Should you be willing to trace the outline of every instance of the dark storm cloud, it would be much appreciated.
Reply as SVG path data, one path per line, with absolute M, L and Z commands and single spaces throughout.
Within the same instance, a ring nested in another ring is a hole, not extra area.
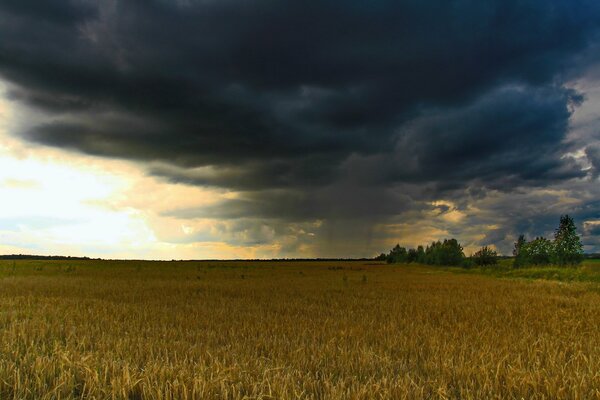
M 201 214 L 224 218 L 263 217 L 287 220 L 363 217 L 368 225 L 444 195 L 460 203 L 465 189 L 484 196 L 488 188 L 507 191 L 524 186 L 540 187 L 584 176 L 578 163 L 563 154 L 581 144 L 565 143 L 572 111 L 582 100 L 581 95 L 565 87 L 565 83 L 585 70 L 592 61 L 600 26 L 600 3 L 586 0 L 404 1 L 210 1 L 120 1 L 5 1 L 0 4 L 0 77 L 10 83 L 9 97 L 42 112 L 42 122 L 33 126 L 25 123 L 19 135 L 31 141 L 106 157 L 117 157 L 144 162 L 149 173 L 177 182 L 246 191 L 244 195 L 212 209 L 172 211 L 182 217 Z M 590 145 L 586 154 L 597 177 L 597 152 Z
M 213 206 L 173 210 L 163 215 L 187 219 L 200 217 L 226 219 L 236 219 L 243 218 L 249 215 L 265 219 L 276 219 L 296 222 L 321 219 L 325 216 L 331 219 L 375 219 L 405 212 L 417 207 L 408 195 L 392 189 L 385 189 L 373 190 L 373 188 L 338 183 L 330 186 L 315 188 L 311 190 L 274 190 L 243 193 L 242 197 L 228 200 Z M 352 197 L 340 199 L 340 193 L 352 193 Z
M 455 105 L 505 82 L 521 82 L 535 87 L 553 83 L 573 68 L 573 58 L 585 49 L 596 30 L 600 7 L 591 2 L 554 1 L 498 2 L 343 2 L 329 1 L 243 2 L 227 0 L 202 2 L 132 1 L 104 1 L 92 13 L 89 2 L 4 2 L 1 7 L 0 73 L 17 86 L 13 96 L 61 116 L 29 132 L 28 138 L 55 146 L 69 145 L 88 153 L 138 159 L 159 159 L 185 166 L 229 164 L 250 159 L 270 163 L 276 157 L 304 157 L 322 153 L 339 162 L 353 152 L 363 153 L 382 152 L 390 145 L 394 131 L 425 104 Z M 106 120 L 115 112 L 126 115 L 116 124 Z M 470 158 L 467 150 L 456 157 Z
M 478 246 L 494 244 L 502 254 L 511 255 L 515 241 L 522 233 L 528 241 L 540 236 L 552 239 L 559 224 L 560 216 L 567 214 L 574 218 L 586 251 L 598 251 L 600 243 L 600 232 L 597 228 L 600 217 L 600 192 L 595 185 L 590 186 L 588 180 L 578 179 L 573 181 L 565 181 L 550 188 L 541 188 L 521 187 L 508 192 L 491 191 L 486 197 L 478 199 L 466 193 L 456 193 L 457 207 L 465 213 L 465 218 L 458 223 L 448 227 L 452 234 L 458 237 L 474 237 L 479 239 L 467 244 Z M 468 212 L 473 205 L 478 208 L 478 212 Z
M 596 224 L 589 224 L 586 226 L 585 227 L 585 232 L 590 235 L 598 237 L 600 237 L 600 223 Z
M 68 24 L 77 23 L 85 19 L 94 18 L 96 15 L 96 11 L 91 2 L 78 1 L 50 0 L 41 1 L 33 0 L 4 0 L 2 6 L 3 10 L 7 11 L 7 14 L 13 17 L 28 18 L 43 23 L 45 20 L 51 23 Z
M 453 107 L 427 109 L 421 116 L 402 125 L 395 137 L 394 151 L 390 154 L 353 161 L 355 170 L 374 168 L 369 175 L 385 177 L 391 182 L 424 181 L 443 181 L 446 188 L 462 187 L 465 181 L 476 179 L 491 187 L 500 189 L 524 183 L 532 184 L 583 176 L 581 169 L 567 159 L 562 158 L 565 148 L 563 141 L 571 113 L 569 105 L 579 101 L 580 96 L 571 91 L 554 87 L 534 88 L 526 86 L 507 86 L 485 94 L 470 104 Z

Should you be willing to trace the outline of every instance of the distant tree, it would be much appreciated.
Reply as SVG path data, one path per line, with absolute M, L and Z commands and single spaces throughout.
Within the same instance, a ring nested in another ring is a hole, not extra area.
M 553 263 L 561 265 L 574 265 L 580 263 L 584 257 L 582 243 L 577 233 L 573 219 L 567 215 L 560 217 L 560 224 L 555 233 L 554 242 L 543 237 L 539 237 L 527 243 L 524 235 L 520 235 L 514 245 L 513 253 L 515 257 L 513 265 L 517 267 L 529 265 L 545 265 Z M 467 267 L 474 265 L 491 265 L 497 263 L 497 253 L 486 245 L 469 258 L 465 258 L 463 248 L 457 240 L 452 238 L 441 241 L 435 241 L 425 247 L 419 246 L 415 249 L 406 249 L 398 244 L 386 255 L 382 254 L 375 259 L 384 259 L 389 263 L 402 263 L 415 262 L 433 265 L 447 265 L 451 266 L 460 265 Z
M 463 248 L 456 239 L 446 239 L 442 242 L 438 241 L 436 242 L 432 242 L 431 245 L 427 246 L 424 252 L 424 261 L 426 264 L 437 265 L 450 265 L 452 266 L 461 264 L 464 258 Z
M 497 264 L 497 252 L 487 246 L 485 246 L 473 254 L 472 259 L 475 265 L 482 266 L 493 265 Z
M 387 263 L 403 263 L 407 262 L 407 252 L 406 248 L 402 247 L 398 244 L 391 250 L 386 259 Z
M 467 269 L 472 268 L 475 264 L 472 257 L 465 257 L 462 262 L 461 265 L 462 267 Z
M 527 243 L 524 235 L 521 234 L 518 238 L 517 242 L 514 243 L 514 247 L 513 254 L 515 258 L 514 257 L 513 266 L 516 267 L 520 267 L 526 264 L 525 255 L 521 253 L 523 252 L 521 250 L 526 244 Z
M 442 255 L 442 265 L 460 265 L 465 257 L 463 251 L 463 249 L 456 239 L 449 239 L 443 241 L 442 248 L 443 248 Z
M 433 265 L 439 264 L 439 260 L 440 258 L 439 254 L 441 251 L 441 247 L 442 245 L 440 241 L 436 241 L 438 242 L 433 242 L 425 248 L 424 253 L 424 263 L 428 264 Z
M 417 250 L 415 249 L 409 249 L 408 251 L 407 258 L 407 262 L 417 262 L 418 254 Z
M 536 265 L 546 265 L 551 263 L 554 257 L 554 246 L 551 241 L 543 237 L 537 237 L 536 239 L 521 246 L 519 255 L 522 257 L 523 265 L 531 264 Z
M 514 243 L 513 255 L 516 257 L 520 254 L 520 250 L 522 246 L 526 243 L 525 237 L 522 233 L 521 235 L 519 235 L 517 242 Z
M 560 223 L 555 232 L 554 245 L 554 254 L 555 262 L 560 265 L 575 265 L 580 263 L 583 259 L 583 246 L 579 236 L 577 233 L 573 218 L 566 215 L 560 217 Z
M 425 251 L 423 247 L 424 246 L 419 245 L 417 248 L 417 256 L 416 261 L 419 263 L 424 263 L 425 261 Z
M 381 253 L 381 254 L 375 257 L 374 260 L 377 261 L 386 261 L 387 259 L 387 255 L 385 253 Z
M 417 262 L 421 264 L 424 264 L 425 262 L 425 248 L 422 246 L 417 246 Z

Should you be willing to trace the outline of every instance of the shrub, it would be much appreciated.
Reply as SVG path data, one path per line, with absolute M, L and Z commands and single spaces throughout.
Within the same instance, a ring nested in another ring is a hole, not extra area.
M 488 246 L 485 246 L 473 254 L 472 259 L 475 265 L 482 266 L 493 265 L 497 264 L 497 252 Z
M 467 269 L 472 268 L 475 264 L 471 256 L 468 258 L 464 258 L 461 264 L 462 267 Z

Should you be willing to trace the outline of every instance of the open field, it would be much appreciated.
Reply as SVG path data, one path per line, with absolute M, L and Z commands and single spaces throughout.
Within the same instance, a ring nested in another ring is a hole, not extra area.
M 0 399 L 272 399 L 397 399 L 600 399 L 600 295 L 595 284 L 498 279 L 476 274 L 457 274 L 424 267 L 393 266 L 364 262 L 206 262 L 16 261 L 0 262 Z

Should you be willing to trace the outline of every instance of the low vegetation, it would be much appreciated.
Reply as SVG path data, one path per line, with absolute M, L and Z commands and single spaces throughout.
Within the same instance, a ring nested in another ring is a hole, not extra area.
M 459 399 L 600 399 L 600 335 L 597 328 L 600 321 L 600 296 L 594 284 L 504 280 L 479 275 L 447 273 L 444 268 L 365 262 L 153 262 L 18 260 L 0 262 L 0 399 Z M 600 277 L 600 268 L 586 265 L 580 268 L 561 268 L 565 271 L 595 270 Z
M 576 268 L 567 268 L 555 265 L 530 266 L 525 268 L 515 268 L 512 264 L 512 259 L 500 259 L 496 265 L 492 266 L 474 266 L 470 268 L 454 267 L 440 267 L 439 269 L 456 273 L 479 274 L 499 278 L 519 279 L 530 280 L 545 280 L 565 282 L 575 282 L 600 284 L 600 259 L 586 259 Z M 593 288 L 600 290 L 600 285 L 598 288 Z

